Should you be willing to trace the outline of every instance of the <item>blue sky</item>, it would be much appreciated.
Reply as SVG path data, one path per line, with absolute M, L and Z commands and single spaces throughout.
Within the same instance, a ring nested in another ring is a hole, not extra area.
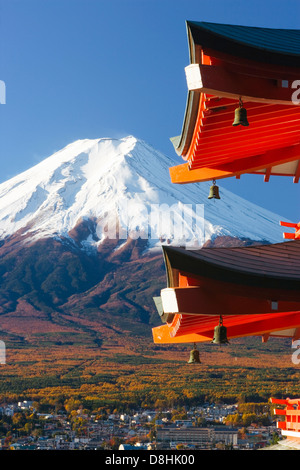
M 136 136 L 174 159 L 174 164 L 181 163 L 170 142 L 170 137 L 180 134 L 185 110 L 187 91 L 184 69 L 189 63 L 186 20 L 202 21 L 282 28 L 299 28 L 300 0 L 250 0 L 140 0 L 0 0 L 0 79 L 6 83 L 6 105 L 0 105 L 0 136 L 1 182 L 29 168 L 76 139 L 88 138 Z M 220 185 L 245 198 L 280 215 L 285 220 L 300 221 L 300 186 L 292 183 L 292 178 L 272 177 L 269 183 L 264 183 L 262 177 L 246 176 L 238 180 L 230 179 L 219 181 Z

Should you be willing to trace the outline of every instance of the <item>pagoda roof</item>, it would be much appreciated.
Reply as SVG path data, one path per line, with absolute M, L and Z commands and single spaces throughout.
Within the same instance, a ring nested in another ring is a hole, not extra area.
M 187 26 L 190 31 L 192 41 L 196 44 L 225 52 L 229 52 L 234 55 L 251 58 L 256 61 L 263 61 L 296 67 L 300 67 L 300 30 L 294 29 L 277 29 L 260 27 L 202 22 L 187 21 Z
M 173 269 L 187 274 L 204 277 L 231 283 L 262 286 L 282 289 L 293 290 L 300 293 L 300 240 L 295 240 L 274 244 L 245 246 L 241 247 L 204 247 L 199 250 L 188 250 L 184 248 L 163 246 L 163 250 L 168 277 L 168 286 L 173 287 L 177 286 L 172 273 Z
M 267 182 L 271 175 L 292 176 L 296 184 L 300 177 L 300 100 L 299 96 L 300 56 L 300 30 L 290 29 L 278 29 L 188 21 L 187 28 L 190 57 L 190 65 L 186 67 L 188 90 L 187 102 L 181 134 L 171 139 L 176 152 L 186 162 L 170 168 L 171 182 L 176 183 L 188 183 L 215 180 L 234 176 L 238 178 L 243 174 L 262 174 Z M 232 126 L 236 108 L 242 105 L 247 111 L 249 126 Z

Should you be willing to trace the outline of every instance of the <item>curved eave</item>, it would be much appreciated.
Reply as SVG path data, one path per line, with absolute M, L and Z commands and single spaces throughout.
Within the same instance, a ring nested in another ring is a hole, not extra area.
M 200 93 L 195 91 L 188 91 L 187 101 L 186 106 L 181 134 L 177 136 L 170 139 L 173 145 L 175 150 L 178 155 L 184 157 L 187 153 L 190 146 L 193 135 L 194 129 L 196 124 L 197 116 L 199 105 Z
M 196 125 L 198 110 L 199 108 L 200 92 L 194 91 L 188 91 L 186 106 L 181 133 L 180 135 L 170 139 L 173 145 L 175 150 L 178 155 L 184 158 L 188 151 L 192 140 L 195 125 Z M 199 49 L 196 49 L 189 26 L 189 22 L 186 22 L 188 42 L 190 61 L 191 64 L 196 62 L 201 63 L 201 54 L 199 53 Z
M 175 150 L 178 155 L 184 158 L 188 151 L 190 146 L 193 135 L 194 129 L 197 119 L 198 108 L 199 108 L 200 93 L 196 91 L 188 91 L 186 106 L 181 133 L 180 135 L 170 139 L 173 145 Z M 190 27 L 189 26 L 189 22 L 186 22 L 188 42 L 189 51 L 190 63 L 201 63 L 201 55 L 199 49 L 195 47 L 196 45 L 193 40 Z

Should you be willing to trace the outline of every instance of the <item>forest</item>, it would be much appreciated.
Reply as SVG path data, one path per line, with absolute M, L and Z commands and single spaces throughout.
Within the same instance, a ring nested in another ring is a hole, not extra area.
M 85 337 L 67 334 L 64 338 L 60 335 L 48 333 L 40 336 L 37 344 L 27 343 L 7 340 L 6 363 L 1 365 L 0 388 L 0 401 L 7 403 L 23 400 L 30 400 L 43 404 L 52 404 L 56 401 L 64 402 L 69 399 L 80 400 L 83 407 L 93 411 L 105 406 L 122 412 L 126 409 L 164 409 L 182 406 L 193 407 L 205 402 L 216 403 L 267 403 L 270 397 L 299 397 L 299 367 L 291 361 L 292 350 L 288 339 L 273 338 L 263 345 L 260 338 L 247 338 L 232 340 L 229 345 L 221 346 L 203 343 L 199 345 L 201 364 L 188 364 L 189 350 L 192 345 L 155 345 L 150 337 L 133 337 L 123 334 L 118 342 L 110 338 L 105 338 L 100 347 L 86 341 Z

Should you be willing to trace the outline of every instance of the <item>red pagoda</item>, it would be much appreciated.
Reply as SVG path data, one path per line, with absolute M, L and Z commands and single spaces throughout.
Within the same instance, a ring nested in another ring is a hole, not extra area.
M 291 176 L 295 184 L 299 182 L 300 172 L 300 30 L 273 29 L 198 22 L 187 22 L 187 28 L 190 56 L 190 64 L 186 69 L 188 96 L 181 135 L 171 139 L 177 154 L 183 159 L 183 163 L 170 168 L 171 181 L 176 184 L 213 181 L 213 190 L 218 179 L 233 177 L 239 178 L 243 174 L 262 174 L 266 183 L 272 175 Z M 204 248 L 197 251 L 164 246 L 163 248 L 168 284 L 155 301 L 164 324 L 153 329 L 154 343 L 194 343 L 208 341 L 222 343 L 236 337 L 260 335 L 265 342 L 271 336 L 300 338 L 300 224 L 280 223 L 293 229 L 295 233 L 287 233 L 283 236 L 289 240 L 279 244 L 238 247 Z M 221 332 L 225 326 L 226 334 Z
M 281 405 L 285 405 L 285 409 L 277 408 L 274 409 L 274 414 L 278 416 L 283 417 L 283 420 L 277 420 L 277 428 L 281 430 L 281 434 L 286 440 L 279 443 L 286 447 L 292 447 L 295 449 L 299 450 L 300 446 L 300 399 L 291 399 L 289 398 L 285 399 L 281 399 L 271 398 L 270 401 L 273 404 Z

